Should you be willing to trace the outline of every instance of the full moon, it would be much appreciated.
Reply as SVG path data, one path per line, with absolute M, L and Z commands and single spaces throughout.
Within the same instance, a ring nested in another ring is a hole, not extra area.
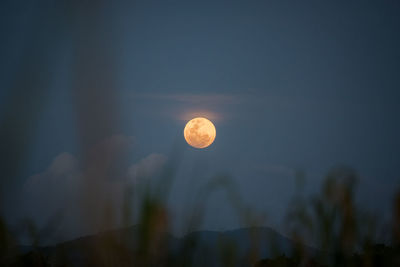
M 216 131 L 215 127 L 211 121 L 205 118 L 201 117 L 197 117 L 189 121 L 186 125 L 184 129 L 184 137 L 188 144 L 196 148 L 205 148 L 211 145 L 215 139 L 216 135 Z

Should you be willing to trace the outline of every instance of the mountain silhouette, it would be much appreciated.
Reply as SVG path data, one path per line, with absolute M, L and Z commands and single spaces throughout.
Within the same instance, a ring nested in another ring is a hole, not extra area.
M 168 233 L 162 233 L 163 238 L 162 247 L 168 250 L 167 254 L 169 258 L 162 261 L 176 263 L 171 266 L 186 266 L 185 262 L 190 262 L 190 266 L 217 266 L 226 265 L 226 261 L 231 261 L 240 266 L 248 266 L 248 262 L 255 261 L 283 254 L 290 255 L 296 243 L 269 227 L 252 227 L 226 231 L 198 231 L 192 232 L 182 237 L 176 237 Z M 35 255 L 33 252 L 42 254 L 52 266 L 84 266 L 93 265 L 93 259 L 97 259 L 103 263 L 105 254 L 120 258 L 128 257 L 125 262 L 129 263 L 130 257 L 142 258 L 144 254 L 152 256 L 150 250 L 143 250 L 144 242 L 142 230 L 138 225 L 104 232 L 93 235 L 86 236 L 52 246 L 33 248 L 24 247 L 24 255 Z M 309 253 L 315 255 L 317 250 L 311 247 L 305 246 Z

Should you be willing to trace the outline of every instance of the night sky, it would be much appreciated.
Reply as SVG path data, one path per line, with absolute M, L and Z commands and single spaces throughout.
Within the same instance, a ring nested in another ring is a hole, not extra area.
M 79 206 L 82 188 L 95 188 L 86 202 L 95 215 L 103 200 L 114 204 L 113 210 L 121 203 L 125 186 L 138 184 L 144 179 L 156 184 L 165 166 L 172 163 L 175 173 L 168 200 L 175 233 L 182 232 L 182 221 L 197 192 L 217 174 L 226 174 L 236 184 L 244 201 L 256 211 L 267 215 L 264 224 L 278 229 L 295 188 L 297 171 L 305 172 L 305 193 L 317 192 L 327 172 L 334 166 L 349 166 L 359 174 L 356 200 L 360 207 L 386 216 L 391 208 L 393 195 L 400 185 L 400 119 L 400 3 L 395 1 L 199 1 L 145 1 L 132 3 L 113 1 L 93 5 L 70 1 L 43 1 L 39 4 L 32 1 L 4 1 L 0 6 L 0 86 L 1 159 L 4 165 L 2 215 L 13 226 L 27 216 L 42 226 L 57 212 L 64 214 L 56 240 L 62 240 L 97 231 L 101 224 L 81 224 Z M 207 212 L 202 229 L 226 230 L 241 227 L 240 221 L 223 191 L 218 190 L 207 199 Z M 183 137 L 184 123 L 196 116 L 204 116 L 214 122 L 217 133 L 216 141 L 208 148 L 200 150 L 188 146 Z M 98 166 L 108 165 L 105 175 L 83 183 L 87 166 Z M 5 168 L 18 159 L 17 172 Z M 110 159 L 97 159 L 105 150 L 112 155 Z M 22 157 L 12 156 L 17 149 Z M 107 225 L 116 228 L 116 222 Z

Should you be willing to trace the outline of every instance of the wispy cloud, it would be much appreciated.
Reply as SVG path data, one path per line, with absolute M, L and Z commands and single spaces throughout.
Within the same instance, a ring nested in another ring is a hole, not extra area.
M 236 104 L 240 102 L 241 98 L 239 95 L 233 94 L 229 94 L 213 93 L 205 94 L 183 93 L 153 93 L 151 94 L 136 94 L 132 95 L 136 98 L 155 99 L 160 99 L 193 104 L 205 104 L 209 105 L 216 104 Z
M 226 117 L 225 111 L 227 107 L 236 105 L 240 103 L 241 99 L 238 95 L 232 94 L 223 94 L 215 93 L 205 94 L 183 93 L 137 93 L 133 94 L 130 94 L 130 98 L 135 104 L 138 110 L 142 110 L 146 113 L 140 112 L 140 114 L 146 114 L 149 116 L 160 116 L 165 117 L 165 116 L 182 121 L 186 121 L 194 117 L 202 116 L 214 121 L 219 121 Z
M 305 96 L 289 96 L 283 93 L 275 92 L 274 93 L 263 90 L 249 89 L 241 92 L 221 93 L 196 93 L 174 92 L 159 92 L 145 93 L 131 92 L 127 94 L 129 101 L 133 101 L 134 105 L 141 116 L 167 117 L 183 121 L 186 121 L 194 117 L 200 116 L 208 118 L 215 121 L 229 120 L 233 118 L 246 118 L 253 115 L 260 112 L 274 113 L 279 112 L 295 112 L 300 109 L 309 108 L 316 104 Z
M 284 106 L 290 106 L 302 104 L 309 104 L 309 98 L 301 95 L 295 96 L 289 96 L 283 93 L 269 93 L 264 90 L 257 90 L 244 90 L 243 92 L 221 93 L 178 93 L 174 92 L 168 93 L 159 92 L 153 93 L 136 93 L 130 94 L 133 98 L 143 100 L 162 100 L 185 104 L 209 106 L 221 105 L 225 106 L 247 104 L 264 104 Z

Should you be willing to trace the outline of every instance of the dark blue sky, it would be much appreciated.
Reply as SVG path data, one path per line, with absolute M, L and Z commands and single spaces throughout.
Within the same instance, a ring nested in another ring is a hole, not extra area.
M 358 200 L 361 207 L 384 213 L 390 209 L 392 195 L 400 185 L 399 165 L 400 34 L 400 4 L 394 1 L 303 1 L 294 3 L 287 1 L 215 1 L 195 3 L 172 1 L 99 4 L 95 6 L 73 3 L 52 3 L 44 1 L 40 4 L 7 1 L 1 5 L 1 49 L 0 104 L 3 122 L 13 116 L 24 124 L 24 160 L 13 186 L 13 198 L 29 199 L 30 207 L 23 202 L 17 212 L 6 203 L 6 215 L 12 221 L 26 213 L 42 221 L 52 212 L 75 200 L 84 163 L 86 148 L 105 143 L 120 147 L 125 151 L 114 168 L 120 175 L 127 169 L 152 177 L 151 172 L 173 156 L 175 149 L 182 153 L 170 198 L 171 213 L 179 219 L 189 200 L 214 173 L 225 172 L 230 174 L 240 189 L 243 199 L 256 210 L 269 214 L 266 224 L 277 225 L 280 221 L 294 188 L 294 171 L 303 169 L 307 174 L 307 192 L 316 192 L 329 168 L 339 164 L 351 165 L 359 174 Z M 182 133 L 185 122 L 195 115 L 203 115 L 215 122 L 217 137 L 214 144 L 201 152 L 186 145 Z M 209 212 L 203 228 L 227 229 L 240 226 L 223 194 L 217 193 L 209 199 Z M 106 195 L 118 194 L 118 189 L 106 186 L 100 191 Z M 86 230 L 65 226 L 66 232 L 82 233 Z M 66 184 L 48 181 L 52 179 L 72 179 Z M 63 192 L 60 200 L 45 192 Z M 8 151 L 2 151 L 3 157 L 7 157 Z M 72 226 L 80 223 L 68 222 Z

